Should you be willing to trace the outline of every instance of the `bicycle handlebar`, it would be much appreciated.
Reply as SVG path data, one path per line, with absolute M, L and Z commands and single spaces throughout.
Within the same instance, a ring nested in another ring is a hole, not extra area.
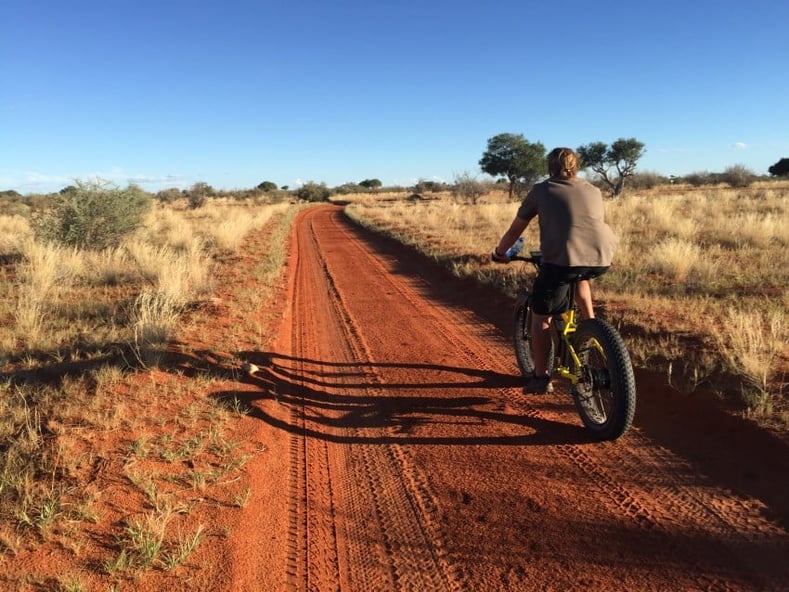
M 540 265 L 542 258 L 542 253 L 539 251 L 534 251 L 527 257 L 519 255 L 511 256 L 509 261 L 521 261 L 531 263 L 538 266 Z

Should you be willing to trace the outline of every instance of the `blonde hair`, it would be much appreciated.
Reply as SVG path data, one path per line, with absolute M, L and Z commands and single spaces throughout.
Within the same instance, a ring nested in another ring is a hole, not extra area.
M 572 149 L 564 147 L 554 148 L 548 155 L 548 172 L 551 177 L 555 177 L 572 178 L 576 176 L 579 168 L 579 160 L 578 156 Z

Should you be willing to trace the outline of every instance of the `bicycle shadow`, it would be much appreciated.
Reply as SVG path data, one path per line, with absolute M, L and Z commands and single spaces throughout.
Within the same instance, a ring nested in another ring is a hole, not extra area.
M 586 443 L 591 441 L 579 424 L 573 425 L 537 416 L 539 406 L 556 407 L 555 396 L 539 398 L 532 408 L 517 391 L 521 385 L 520 377 L 477 368 L 456 367 L 436 364 L 370 363 L 342 363 L 294 357 L 272 352 L 241 352 L 240 356 L 259 368 L 253 375 L 242 375 L 241 381 L 255 386 L 257 390 L 228 390 L 212 393 L 214 398 L 227 404 L 241 405 L 249 416 L 285 432 L 337 443 L 467 445 L 540 445 Z M 381 382 L 382 370 L 407 371 L 407 376 L 419 376 L 420 380 Z M 517 390 L 512 402 L 505 399 L 507 389 Z M 441 380 L 429 380 L 434 375 L 452 378 Z

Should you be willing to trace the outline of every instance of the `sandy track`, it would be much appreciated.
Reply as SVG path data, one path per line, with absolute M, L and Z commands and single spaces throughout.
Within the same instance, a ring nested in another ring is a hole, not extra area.
M 593 443 L 586 437 L 565 390 L 543 397 L 522 396 L 507 331 L 508 302 L 447 277 L 398 246 L 352 226 L 337 207 L 305 210 L 298 218 L 291 243 L 286 312 L 277 345 L 252 360 L 263 368 L 255 378 L 260 387 L 252 415 L 264 430 L 276 434 L 283 467 L 264 471 L 254 489 L 274 491 L 271 501 L 256 498 L 255 521 L 238 530 L 230 557 L 236 589 L 271 590 L 777 590 L 789 588 L 789 488 L 789 457 L 785 444 L 707 405 L 683 399 L 646 374 L 637 375 L 640 399 L 634 429 L 619 443 Z M 268 551 L 250 553 L 248 548 L 265 545 Z

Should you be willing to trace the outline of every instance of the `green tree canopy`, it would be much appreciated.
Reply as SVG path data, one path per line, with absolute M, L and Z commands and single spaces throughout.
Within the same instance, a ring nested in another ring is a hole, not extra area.
M 494 177 L 505 177 L 509 182 L 509 197 L 512 199 L 516 186 L 520 183 L 526 186 L 532 185 L 541 176 L 545 174 L 546 168 L 546 151 L 544 146 L 541 142 L 531 143 L 521 134 L 502 133 L 490 138 L 487 144 L 487 148 L 479 162 L 482 171 Z
M 771 175 L 776 176 L 789 176 L 789 158 L 782 158 L 773 165 L 769 167 L 768 171 Z
M 638 161 L 645 151 L 644 144 L 634 138 L 621 138 L 612 143 L 610 147 L 604 142 L 595 142 L 578 147 L 577 151 L 582 161 L 583 168 L 590 168 L 599 175 L 610 189 L 612 197 L 618 196 L 624 187 L 625 179 L 633 175 Z M 617 171 L 615 176 L 611 170 L 612 166 Z
M 268 192 L 277 190 L 278 188 L 276 184 L 270 181 L 265 181 L 258 184 L 256 188 L 264 192 Z
M 364 179 L 357 184 L 370 190 L 382 187 L 382 182 L 378 179 L 372 178 L 374 179 Z

